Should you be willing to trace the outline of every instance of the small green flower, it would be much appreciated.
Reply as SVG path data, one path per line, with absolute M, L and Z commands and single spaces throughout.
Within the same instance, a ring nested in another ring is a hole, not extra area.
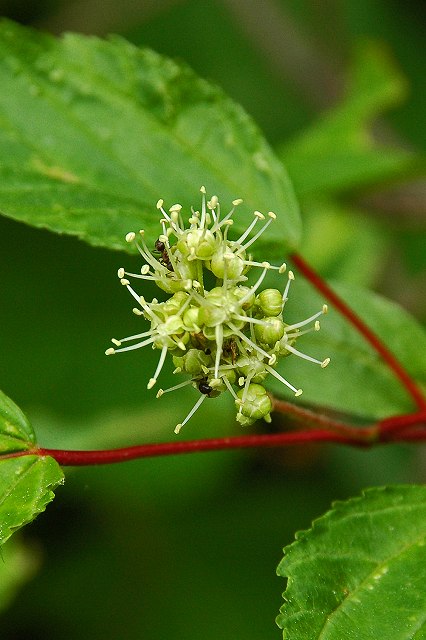
M 175 204 L 166 211 L 162 200 L 158 200 L 157 207 L 161 214 L 161 233 L 151 249 L 146 244 L 144 231 L 127 233 L 126 241 L 135 245 L 144 261 L 140 274 L 126 272 L 123 267 L 118 270 L 118 277 L 138 304 L 132 311 L 147 321 L 150 327 L 141 333 L 112 341 L 115 346 L 106 350 L 107 355 L 133 350 L 150 345 L 161 352 L 157 366 L 147 385 L 148 389 L 155 387 L 168 353 L 172 356 L 176 374 L 185 374 L 188 379 L 166 390 L 159 389 L 157 397 L 191 384 L 200 394 L 195 404 L 184 420 L 176 426 L 175 433 L 179 432 L 206 399 L 227 391 L 232 395 L 237 409 L 236 419 L 244 427 L 261 418 L 270 421 L 271 401 L 263 384 L 270 374 L 299 396 L 302 392 L 275 370 L 280 359 L 292 354 L 324 367 L 328 365 L 330 358 L 320 361 L 296 349 L 294 343 L 302 334 L 320 329 L 318 318 L 327 312 L 327 306 L 307 319 L 290 325 L 284 321 L 284 311 L 294 273 L 289 271 L 283 293 L 278 289 L 259 290 L 267 272 L 274 269 L 280 276 L 286 272 L 286 265 L 274 266 L 267 262 L 255 262 L 247 251 L 277 217 L 271 211 L 265 216 L 257 210 L 247 229 L 236 240 L 228 239 L 235 209 L 243 200 L 234 200 L 232 210 L 222 217 L 218 199 L 215 195 L 207 202 L 206 191 L 202 186 L 201 211 L 192 211 L 186 226 L 183 220 L 181 205 Z M 133 289 L 128 278 L 154 281 L 170 297 L 161 303 L 156 299 L 149 303 Z M 249 286 L 247 274 L 252 268 L 261 270 L 257 280 Z M 206 280 L 216 279 L 214 288 L 206 289 Z M 261 223 L 256 233 L 254 228 Z

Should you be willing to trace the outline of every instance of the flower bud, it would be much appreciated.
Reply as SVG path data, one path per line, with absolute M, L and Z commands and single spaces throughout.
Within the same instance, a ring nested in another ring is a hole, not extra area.
M 245 425 L 249 425 L 261 418 L 268 417 L 272 407 L 271 401 L 265 389 L 262 385 L 251 383 L 247 390 L 241 388 L 237 393 L 238 401 L 234 401 L 239 410 L 237 415 L 237 419 L 240 423 L 243 421 Z M 245 396 L 244 403 L 240 404 L 244 394 Z M 238 417 L 242 415 L 242 419 Z
M 165 319 L 169 316 L 177 314 L 177 313 L 188 297 L 187 293 L 183 291 L 178 291 L 168 300 L 164 302 L 159 304 L 159 308 L 157 312 L 161 313 Z
M 284 336 L 285 325 L 281 318 L 277 317 L 266 317 L 262 319 L 262 324 L 254 324 L 254 331 L 256 339 L 261 343 L 272 347 Z
M 216 246 L 216 240 L 214 235 L 209 229 L 195 229 L 191 230 L 187 230 L 178 241 L 177 248 L 184 257 L 204 260 L 210 260 L 215 252 Z
M 238 358 L 235 364 L 237 371 L 238 375 L 246 378 L 249 374 L 251 377 L 251 381 L 254 383 L 259 383 L 263 382 L 268 373 L 265 367 L 263 362 L 259 360 L 256 356 L 242 356 Z
M 199 308 L 191 306 L 184 312 L 183 317 L 183 323 L 187 331 L 194 332 L 200 332 L 199 319 Z
M 239 285 L 241 286 L 236 287 L 234 291 L 235 298 L 239 301 L 244 298 L 245 300 L 241 306 L 242 309 L 247 310 L 251 308 L 255 302 L 255 293 L 251 291 L 251 288 L 245 286 Z
M 256 297 L 256 305 L 259 309 L 259 315 L 268 316 L 278 316 L 282 312 L 283 304 L 282 294 L 279 290 L 275 289 L 266 289 L 259 293 Z
M 218 306 L 214 304 L 205 303 L 199 308 L 198 317 L 201 326 L 214 327 L 223 323 L 227 320 L 227 315 L 226 311 L 222 306 Z
M 204 376 L 205 374 L 203 367 L 208 367 L 212 365 L 212 360 L 210 356 L 206 354 L 201 350 L 192 348 L 188 350 L 188 352 L 182 357 L 183 370 L 188 373 L 193 377 L 200 376 Z
M 210 265 L 210 269 L 216 277 L 223 279 L 226 273 L 227 280 L 238 280 L 244 271 L 245 266 L 243 261 L 239 256 L 234 254 L 228 249 L 226 245 L 221 245 L 219 249 L 213 254 Z

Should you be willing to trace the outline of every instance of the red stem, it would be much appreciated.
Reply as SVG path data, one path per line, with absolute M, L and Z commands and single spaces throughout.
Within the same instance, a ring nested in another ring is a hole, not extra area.
M 397 416 L 395 416 L 380 421 L 377 426 L 381 435 L 381 440 L 388 440 L 387 434 L 392 434 L 391 437 L 395 434 L 404 438 L 408 428 L 414 426 L 422 428 L 426 428 L 426 411 L 416 413 Z
M 174 442 L 148 444 L 109 450 L 79 451 L 49 449 L 41 448 L 9 455 L 1 458 L 29 455 L 51 456 L 60 464 L 66 466 L 76 466 L 108 464 L 141 458 L 218 450 L 263 447 L 271 447 L 291 445 L 297 445 L 314 442 L 329 442 L 362 446 L 366 446 L 366 442 L 354 442 L 353 438 L 323 430 L 305 432 L 295 432 L 275 434 L 258 434 L 243 436 Z
M 396 358 L 388 349 L 377 336 L 327 284 L 305 261 L 299 254 L 295 253 L 290 257 L 300 271 L 338 310 L 363 336 L 381 356 L 406 389 L 420 410 L 426 410 L 426 398 L 406 370 Z

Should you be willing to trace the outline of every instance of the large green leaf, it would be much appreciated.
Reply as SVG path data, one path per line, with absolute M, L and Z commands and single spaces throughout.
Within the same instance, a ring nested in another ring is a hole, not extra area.
M 15 403 L 0 390 L 0 454 L 9 453 L 29 449 L 35 442 L 35 436 L 31 426 L 23 413 Z
M 63 475 L 59 466 L 53 458 L 30 455 L 23 455 L 18 457 L 0 460 L 0 544 L 4 543 L 16 530 L 32 521 L 38 514 L 45 510 L 46 506 L 54 497 L 53 489 L 63 482 Z
M 304 388 L 300 401 L 329 407 L 366 418 L 382 418 L 396 413 L 414 410 L 412 401 L 393 373 L 358 331 L 329 304 L 329 313 L 321 319 L 321 330 L 299 338 L 296 345 L 299 350 L 322 360 L 327 356 L 332 359 L 327 369 L 322 369 L 293 355 L 284 359 L 280 367 L 280 372 L 297 387 Z M 369 291 L 355 286 L 334 282 L 332 286 L 341 296 L 377 334 L 406 368 L 413 378 L 426 385 L 425 355 L 426 351 L 426 334 L 419 324 L 400 306 Z M 311 316 L 326 300 L 301 278 L 297 278 L 292 286 L 286 309 L 286 322 L 294 322 Z M 286 395 L 281 384 L 270 377 L 268 386 L 279 395 Z
M 374 43 L 359 45 L 353 65 L 346 97 L 343 102 L 327 113 L 293 141 L 283 146 L 281 153 L 299 195 L 314 195 L 320 192 L 333 192 L 371 184 L 377 181 L 391 178 L 405 172 L 416 164 L 413 154 L 395 146 L 379 144 L 369 130 L 372 121 L 389 108 L 401 102 L 406 93 L 406 84 L 384 48 Z
M 236 221 L 236 234 L 245 227 L 253 209 L 276 211 L 279 221 L 263 235 L 263 242 L 289 247 L 297 245 L 300 232 L 300 219 L 292 188 L 284 170 L 247 114 L 215 87 L 198 77 L 188 68 L 148 50 L 141 50 L 116 36 L 107 41 L 70 34 L 59 40 L 4 21 L 0 29 L 0 210 L 6 215 L 33 225 L 76 235 L 92 244 L 123 249 L 123 233 L 144 227 L 154 240 L 160 229 L 155 204 L 161 196 L 168 207 L 179 201 L 184 207 L 199 206 L 199 187 L 205 185 L 209 194 L 216 193 L 226 209 L 234 198 L 242 197 L 245 202 Z
M 397 486 L 367 490 L 362 497 L 335 504 L 332 510 L 313 523 L 313 529 L 296 534 L 296 542 L 285 548 L 285 556 L 278 568 L 278 575 L 288 578 L 287 589 L 284 594 L 285 603 L 277 620 L 285 639 L 298 640 L 340 640 L 352 638 L 359 640 L 420 640 L 426 637 L 426 486 Z

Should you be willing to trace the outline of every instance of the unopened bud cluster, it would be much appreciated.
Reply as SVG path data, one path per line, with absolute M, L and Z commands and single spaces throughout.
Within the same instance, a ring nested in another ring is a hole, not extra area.
M 200 396 L 187 416 L 175 429 L 176 434 L 205 400 L 227 391 L 233 396 L 237 412 L 236 419 L 244 427 L 261 418 L 270 421 L 271 401 L 264 386 L 265 379 L 271 374 L 298 396 L 303 392 L 285 379 L 276 369 L 279 360 L 293 354 L 324 367 L 329 363 L 329 358 L 320 361 L 297 350 L 294 345 L 300 334 L 320 329 L 318 317 L 327 311 L 326 305 L 311 317 L 293 324 L 286 324 L 283 314 L 291 283 L 294 278 L 292 271 L 288 271 L 283 292 L 274 288 L 259 290 L 267 272 L 275 269 L 279 275 L 286 273 L 286 265 L 273 266 L 267 262 L 255 262 L 248 250 L 276 218 L 272 211 L 265 215 L 256 211 L 247 229 L 235 241 L 228 238 L 235 208 L 243 201 L 235 199 L 232 210 L 222 217 L 218 199 L 215 195 L 208 201 L 203 186 L 201 212 L 192 210 L 187 226 L 182 219 L 181 205 L 175 204 L 166 211 L 161 199 L 157 204 L 162 232 L 150 248 L 145 239 L 145 231 L 127 233 L 126 241 L 134 244 L 144 260 L 140 273 L 129 273 L 120 267 L 118 274 L 121 284 L 127 288 L 138 305 L 132 311 L 149 322 L 149 328 L 140 334 L 113 340 L 114 348 L 107 349 L 106 355 L 132 350 L 149 345 L 160 351 L 158 365 L 147 386 L 149 390 L 156 384 L 168 352 L 174 361 L 174 373 L 186 375 L 186 380 L 166 390 L 159 389 L 157 397 L 192 383 Z M 149 303 L 131 287 L 129 278 L 154 281 L 170 298 L 160 303 L 156 298 Z M 252 269 L 258 269 L 258 276 L 254 284 L 248 284 L 247 273 Z

